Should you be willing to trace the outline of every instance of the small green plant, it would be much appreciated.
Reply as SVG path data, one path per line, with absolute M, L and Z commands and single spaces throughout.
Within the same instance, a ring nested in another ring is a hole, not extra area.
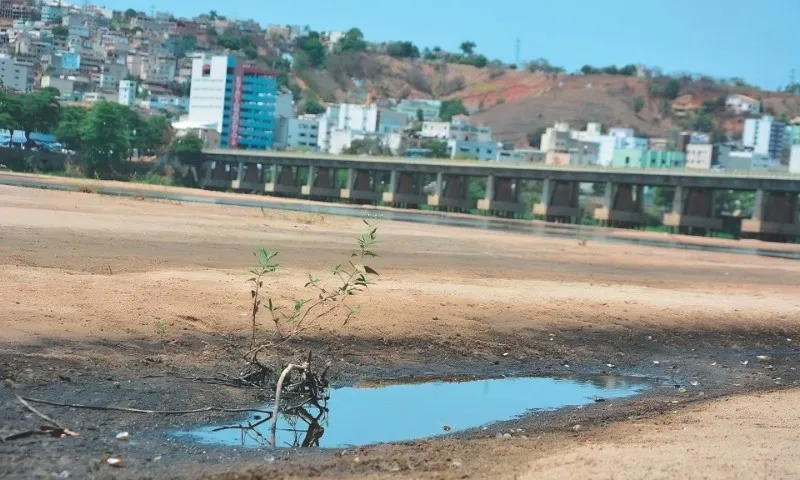
M 161 340 L 162 346 L 166 353 L 166 348 L 164 342 L 168 327 L 166 323 L 162 320 L 158 320 L 155 324 L 155 331 Z
M 265 276 L 276 271 L 279 265 L 273 261 L 278 254 L 261 248 L 254 253 L 259 263 L 248 271 L 254 276 L 248 280 L 251 285 L 251 337 L 250 350 L 246 356 L 255 364 L 260 365 L 256 358 L 260 351 L 293 338 L 325 318 L 329 318 L 339 312 L 343 313 L 345 326 L 360 311 L 360 307 L 348 304 L 348 300 L 372 284 L 372 279 L 380 274 L 367 263 L 368 259 L 378 256 L 374 249 L 378 245 L 377 234 L 377 223 L 364 220 L 367 230 L 357 238 L 358 249 L 351 254 L 347 262 L 333 267 L 328 275 L 328 282 L 309 273 L 304 288 L 313 290 L 316 294 L 313 298 L 292 298 L 291 305 L 280 307 L 265 293 L 264 282 Z M 257 317 L 263 302 L 270 313 L 278 340 L 255 347 L 258 327 Z

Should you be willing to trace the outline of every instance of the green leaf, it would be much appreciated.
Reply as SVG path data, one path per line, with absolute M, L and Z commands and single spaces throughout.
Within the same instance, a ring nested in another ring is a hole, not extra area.
M 379 273 L 372 268 L 368 266 L 364 266 L 364 268 L 365 272 L 371 274 L 375 275 L 380 276 Z

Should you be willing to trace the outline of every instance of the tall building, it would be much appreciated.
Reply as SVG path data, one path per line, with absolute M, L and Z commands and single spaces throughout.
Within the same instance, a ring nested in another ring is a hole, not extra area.
M 189 112 L 189 120 L 194 123 L 212 126 L 221 134 L 220 141 L 221 148 L 264 150 L 274 148 L 276 141 L 277 105 L 279 101 L 276 72 L 250 65 L 233 56 L 214 56 L 201 54 L 193 59 Z
M 12 57 L 5 55 L 0 55 L 0 86 L 19 92 L 26 92 L 32 88 L 32 78 L 34 71 L 33 65 L 20 62 Z
M 777 121 L 772 116 L 764 116 L 759 119 L 746 119 L 742 140 L 745 147 L 752 148 L 754 153 L 762 155 L 767 155 L 774 158 L 779 158 L 789 146 L 789 137 L 787 133 L 785 124 Z
M 127 106 L 131 107 L 135 103 L 137 92 L 138 87 L 137 82 L 128 80 L 124 80 L 119 82 L 119 98 L 118 103 Z

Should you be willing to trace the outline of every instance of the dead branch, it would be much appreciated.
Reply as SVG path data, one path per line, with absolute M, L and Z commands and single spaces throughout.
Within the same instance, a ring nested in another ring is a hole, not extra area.
M 63 430 L 66 428 L 48 416 L 39 411 L 32 406 L 23 398 L 18 395 L 16 395 L 17 400 L 27 409 L 44 420 L 51 424 L 55 427 L 59 429 Z
M 81 409 L 107 411 L 117 411 L 130 413 L 164 415 L 181 415 L 211 412 L 242 413 L 247 412 L 252 412 L 266 414 L 270 414 L 273 412 L 258 409 L 238 408 L 227 408 L 210 406 L 195 409 L 181 410 L 153 410 L 111 406 L 101 406 L 63 403 L 46 400 L 23 397 L 20 397 L 29 402 L 54 406 Z
M 272 419 L 272 425 L 271 429 L 272 433 L 272 445 L 276 447 L 276 438 L 277 420 L 279 416 L 280 408 L 280 398 L 282 391 L 283 383 L 287 375 L 293 371 L 298 370 L 305 372 L 309 367 L 308 362 L 305 362 L 301 365 L 289 364 L 283 371 L 278 381 L 276 389 L 274 413 Z

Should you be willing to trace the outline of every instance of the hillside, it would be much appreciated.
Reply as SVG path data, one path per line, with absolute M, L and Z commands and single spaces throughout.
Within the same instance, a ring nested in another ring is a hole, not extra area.
M 472 113 L 475 120 L 490 125 L 499 140 L 525 145 L 527 134 L 535 129 L 552 125 L 555 121 L 564 120 L 579 126 L 588 121 L 598 121 L 608 126 L 627 126 L 652 136 L 662 136 L 672 130 L 686 128 L 686 118 L 677 118 L 668 108 L 672 101 L 651 95 L 651 82 L 650 78 L 606 75 L 583 75 L 534 73 L 499 67 L 477 68 L 473 66 L 414 60 L 401 60 L 382 55 L 362 53 L 357 55 L 331 56 L 325 69 L 308 70 L 295 75 L 298 85 L 327 101 L 354 101 L 354 92 L 360 92 L 362 99 L 399 98 L 432 98 L 461 100 Z M 800 115 L 800 96 L 784 93 L 767 92 L 745 86 L 739 87 L 708 79 L 683 77 L 680 81 L 679 99 L 697 108 L 701 107 L 704 101 L 715 101 L 731 93 L 739 93 L 762 99 L 765 112 L 790 118 Z M 718 110 L 711 113 L 715 128 L 735 137 L 743 127 L 743 120 Z M 637 115 L 634 106 L 637 96 L 645 101 Z M 353 84 L 352 78 L 361 79 L 358 84 Z

